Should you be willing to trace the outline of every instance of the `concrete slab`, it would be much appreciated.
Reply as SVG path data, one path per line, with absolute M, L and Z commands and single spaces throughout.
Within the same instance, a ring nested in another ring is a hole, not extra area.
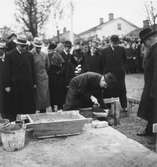
M 14 152 L 5 152 L 0 146 L 0 166 L 5 167 L 40 167 L 102 167 L 157 167 L 157 154 L 149 150 L 145 147 L 137 142 L 133 140 L 128 138 L 124 135 L 111 127 L 107 127 L 103 128 L 98 128 L 96 129 L 92 128 L 88 128 L 80 135 L 62 138 L 54 138 L 34 141 L 30 141 L 26 147 L 20 151 Z

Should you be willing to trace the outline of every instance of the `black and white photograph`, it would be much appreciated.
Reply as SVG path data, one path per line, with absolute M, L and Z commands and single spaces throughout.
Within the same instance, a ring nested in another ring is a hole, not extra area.
M 0 0 L 0 167 L 119 167 L 157 167 L 157 0 Z

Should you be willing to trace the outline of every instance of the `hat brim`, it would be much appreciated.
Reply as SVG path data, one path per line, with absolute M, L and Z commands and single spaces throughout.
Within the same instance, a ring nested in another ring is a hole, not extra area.
M 145 36 L 144 37 L 141 41 L 144 42 L 145 41 L 150 37 L 156 34 L 157 34 L 157 31 L 154 31 L 149 33 Z
M 20 42 L 16 40 L 13 41 L 18 45 L 23 45 L 27 46 L 28 44 L 28 42 L 24 43 Z
M 38 45 L 34 43 L 32 43 L 34 47 L 36 47 L 40 48 L 44 45 L 42 44 Z
M 2 49 L 6 48 L 6 44 L 4 44 L 0 43 L 0 49 Z

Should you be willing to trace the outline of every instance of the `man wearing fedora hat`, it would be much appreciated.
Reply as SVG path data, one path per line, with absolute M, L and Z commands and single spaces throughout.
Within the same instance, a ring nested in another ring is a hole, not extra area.
M 116 35 L 112 35 L 110 39 L 110 46 L 109 46 L 102 51 L 104 68 L 104 73 L 110 72 L 114 74 L 118 81 L 116 86 L 107 90 L 106 91 L 104 97 L 119 97 L 122 109 L 122 111 L 127 112 L 127 100 L 126 93 L 125 76 L 125 69 L 126 57 L 125 50 L 123 47 L 119 46 L 120 40 L 118 36 Z
M 12 33 L 7 37 L 6 50 L 7 52 L 10 51 L 16 47 L 16 43 L 14 41 L 17 37 L 18 36 L 14 33 Z
M 71 80 L 75 75 L 74 70 L 75 72 L 75 66 L 72 61 L 72 52 L 71 54 L 72 49 L 72 45 L 71 41 L 65 41 L 64 43 L 64 47 L 62 52 L 60 52 L 60 54 L 62 57 L 64 61 L 63 65 L 63 69 L 64 85 L 64 90 L 62 94 L 62 96 L 65 102 L 65 98 L 66 96 L 67 90 L 69 83 Z
M 48 76 L 47 72 L 49 65 L 49 63 L 48 54 L 44 53 L 41 49 L 42 49 L 43 44 L 42 40 L 38 37 L 35 37 L 33 43 L 32 43 L 34 47 L 31 52 L 33 56 L 33 60 L 35 73 L 37 89 L 36 87 L 36 94 L 35 98 L 36 104 L 36 111 L 45 112 L 46 112 L 46 108 L 47 110 L 50 106 L 49 91 Z
M 6 105 L 11 107 L 5 111 L 5 114 L 6 118 L 10 119 L 10 121 L 15 121 L 16 119 L 16 115 L 18 114 L 22 114 L 35 113 L 34 95 L 32 94 L 34 93 L 35 81 L 34 71 L 33 64 L 33 57 L 31 53 L 27 51 L 27 41 L 25 36 L 20 36 L 14 41 L 16 44 L 16 48 L 12 50 L 6 54 L 5 63 L 5 69 L 4 76 L 5 74 L 4 84 L 5 92 L 6 96 L 9 96 L 10 102 L 8 100 L 8 105 Z
M 141 39 L 141 41 L 149 51 L 148 52 L 145 58 L 144 63 L 144 79 L 145 83 L 138 111 L 138 116 L 148 121 L 146 128 L 143 133 L 138 133 L 138 135 L 143 136 L 148 135 L 152 135 L 152 127 L 153 123 L 157 123 L 157 31 L 154 31 L 149 28 L 145 28 L 147 29 L 142 30 L 139 35 Z
M 0 114 L 3 119 L 4 115 L 4 94 L 3 85 L 3 81 L 4 77 L 3 79 L 4 66 L 5 52 L 6 47 L 6 43 L 2 41 L 0 41 Z

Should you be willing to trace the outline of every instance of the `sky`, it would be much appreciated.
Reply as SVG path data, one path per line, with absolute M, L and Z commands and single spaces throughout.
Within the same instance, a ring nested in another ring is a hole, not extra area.
M 144 5 L 146 1 L 144 0 L 73 0 L 74 2 L 73 28 L 74 32 L 75 33 L 79 33 L 99 24 L 99 18 L 102 17 L 104 18 L 104 22 L 108 20 L 108 14 L 110 13 L 114 13 L 114 17 L 121 17 L 127 20 L 140 27 L 142 27 L 142 21 L 147 18 L 146 10 L 145 9 Z M 15 9 L 14 0 L 0 0 L 0 27 L 4 26 L 5 25 L 10 26 L 14 29 L 19 27 L 15 20 L 14 16 L 16 11 Z M 51 14 L 50 17 L 43 31 L 44 31 L 49 35 L 56 32 L 56 27 L 54 24 L 53 19 Z M 70 14 L 69 9 L 66 9 L 65 12 L 68 15 L 63 19 L 65 20 L 60 23 L 60 29 L 62 30 L 64 25 L 65 26 L 69 28 L 67 29 L 70 29 Z M 62 0 L 65 2 L 68 0 Z M 157 2 L 157 0 L 154 0 L 154 2 Z

